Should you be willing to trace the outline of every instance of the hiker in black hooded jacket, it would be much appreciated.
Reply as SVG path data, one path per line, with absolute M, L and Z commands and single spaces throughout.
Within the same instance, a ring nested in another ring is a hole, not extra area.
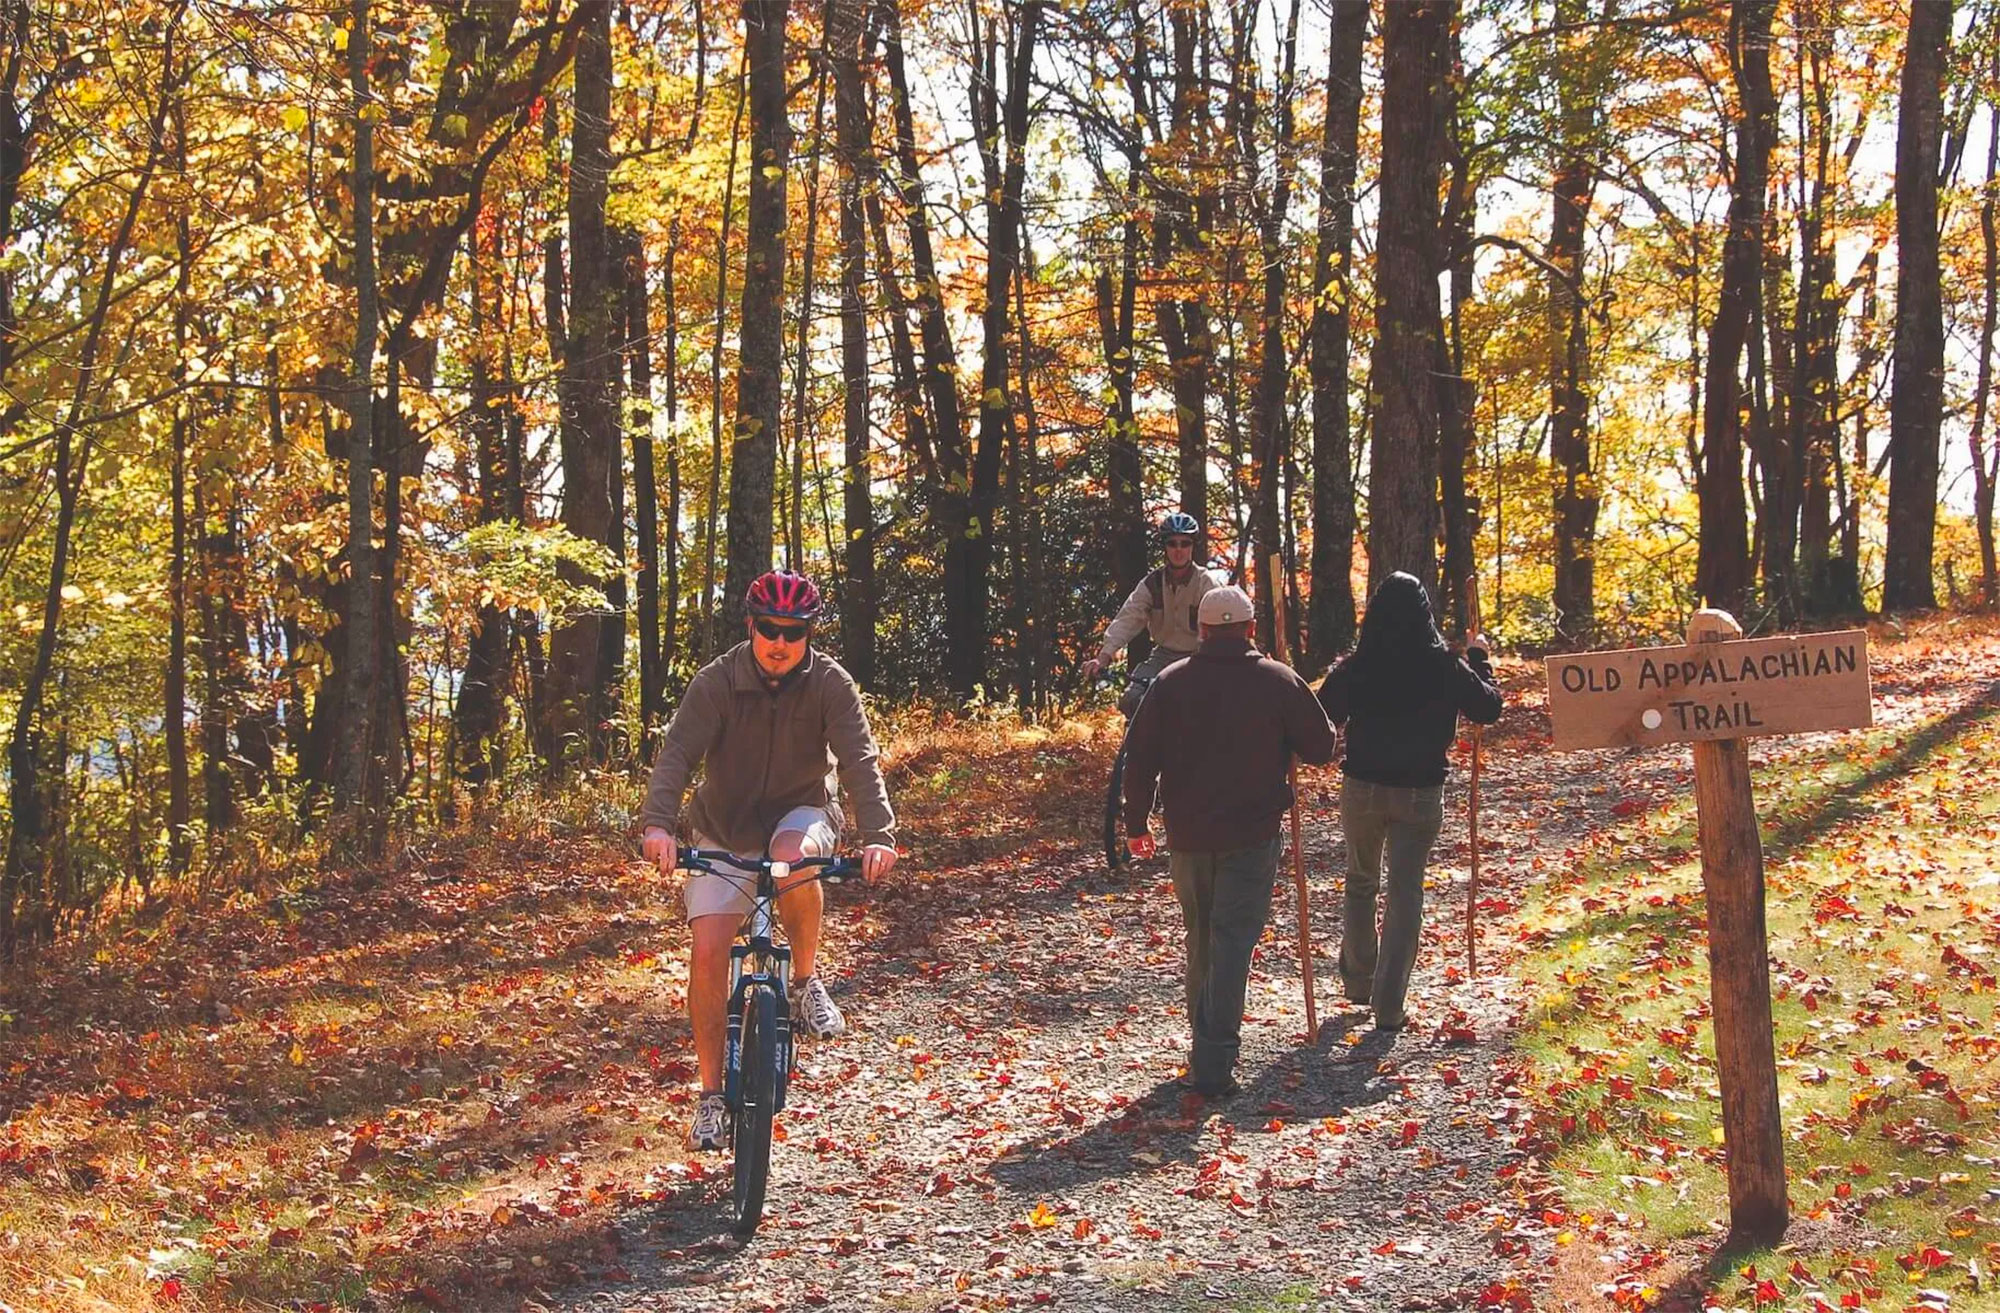
M 1356 648 L 1329 671 L 1317 693 L 1331 722 L 1345 727 L 1341 808 L 1348 858 L 1340 965 L 1346 997 L 1373 1007 L 1377 1030 L 1397 1030 L 1405 1023 L 1405 998 L 1420 939 L 1425 865 L 1442 823 L 1447 760 L 1461 714 L 1479 724 L 1495 723 L 1503 710 L 1483 635 L 1470 638 L 1464 658 L 1453 656 L 1439 632 L 1423 585 L 1412 575 L 1396 571 L 1379 585 L 1365 612 Z M 1377 891 L 1384 888 L 1384 857 L 1387 867 L 1379 945 L 1376 926 Z

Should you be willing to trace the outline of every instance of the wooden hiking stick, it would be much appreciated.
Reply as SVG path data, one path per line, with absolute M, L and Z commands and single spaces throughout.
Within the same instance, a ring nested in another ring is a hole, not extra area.
M 1302 855 L 1298 771 L 1296 757 L 1288 761 L 1289 781 L 1293 796 L 1290 820 L 1291 858 L 1298 905 L 1299 950 L 1305 998 L 1308 1044 L 1316 1043 L 1318 1027 L 1317 1019 L 1308 889 Z M 1276 658 L 1288 664 L 1283 557 L 1275 552 L 1268 560 L 1268 577 L 1271 586 Z
M 1468 980 L 1476 976 L 1477 966 L 1476 944 L 1476 913 L 1479 894 L 1479 831 L 1480 785 L 1484 726 L 1474 723 L 1471 728 L 1471 754 L 1468 795 L 1469 883 L 1465 914 L 1466 947 L 1468 967 Z M 1467 575 L 1465 582 L 1468 623 L 1471 637 L 1482 633 L 1477 576 L 1476 570 Z

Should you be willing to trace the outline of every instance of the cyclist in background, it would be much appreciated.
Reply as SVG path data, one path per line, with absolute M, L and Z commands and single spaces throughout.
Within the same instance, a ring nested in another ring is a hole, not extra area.
M 1169 665 L 1192 654 L 1200 644 L 1198 610 L 1203 595 L 1228 581 L 1222 574 L 1195 563 L 1203 530 L 1193 515 L 1178 510 L 1162 519 L 1158 531 L 1166 563 L 1145 576 L 1129 595 L 1109 625 L 1099 652 L 1084 663 L 1083 674 L 1090 680 L 1144 629 L 1156 644 L 1152 653 L 1128 673 L 1128 683 L 1119 703 L 1120 709 L 1129 719 L 1147 685 Z
M 754 581 L 745 596 L 746 640 L 707 664 L 692 679 L 664 737 L 641 812 L 644 854 L 665 876 L 676 870 L 683 795 L 697 767 L 705 770 L 686 815 L 694 846 L 789 862 L 836 853 L 844 822 L 835 775 L 852 797 L 863 841 L 862 874 L 873 884 L 896 864 L 893 814 L 878 761 L 878 752 L 855 681 L 840 665 L 810 645 L 821 602 L 817 587 L 803 575 L 770 571 Z M 753 902 L 747 882 L 691 871 L 683 890 L 692 943 L 687 995 L 702 1094 L 689 1138 L 695 1150 L 720 1150 L 728 1141 L 728 1115 L 721 1088 L 730 947 Z M 789 939 L 800 1020 L 814 1039 L 840 1035 L 847 1025 L 816 970 L 823 907 L 822 888 L 809 871 L 782 883 L 776 911 Z

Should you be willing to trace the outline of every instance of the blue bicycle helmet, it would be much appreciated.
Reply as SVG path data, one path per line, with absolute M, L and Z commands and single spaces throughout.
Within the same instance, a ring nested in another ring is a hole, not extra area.
M 1167 515 L 1160 523 L 1157 533 L 1158 538 L 1163 542 L 1169 538 L 1182 536 L 1199 539 L 1201 532 L 1200 524 L 1192 515 L 1183 511 L 1177 511 Z

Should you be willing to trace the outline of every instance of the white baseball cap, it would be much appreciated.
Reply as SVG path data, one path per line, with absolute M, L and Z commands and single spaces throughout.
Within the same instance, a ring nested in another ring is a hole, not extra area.
M 1211 590 L 1202 597 L 1199 604 L 1198 619 L 1201 625 L 1218 626 L 1238 624 L 1252 621 L 1254 614 L 1251 599 L 1242 588 L 1232 585 L 1224 585 Z

